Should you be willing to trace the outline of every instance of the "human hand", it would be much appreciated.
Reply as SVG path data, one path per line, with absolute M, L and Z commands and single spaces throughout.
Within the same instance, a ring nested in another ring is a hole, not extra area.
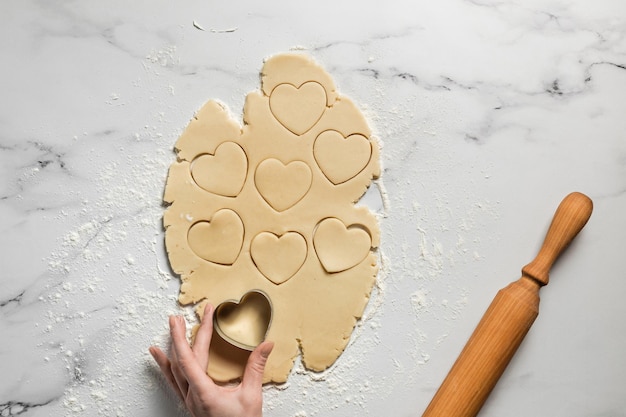
M 157 347 L 151 346 L 149 350 L 165 377 L 193 417 L 262 417 L 262 382 L 265 365 L 273 346 L 273 342 L 264 341 L 252 352 L 248 360 L 241 383 L 235 386 L 219 386 L 206 373 L 209 360 L 209 347 L 213 331 L 213 306 L 206 305 L 203 318 L 192 348 L 187 342 L 184 318 L 180 316 L 171 316 L 169 321 L 172 343 L 171 360 Z

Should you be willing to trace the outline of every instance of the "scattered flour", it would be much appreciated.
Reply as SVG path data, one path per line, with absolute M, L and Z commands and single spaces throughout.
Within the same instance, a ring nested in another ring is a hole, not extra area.
M 180 132 L 160 133 L 165 129 L 172 129 L 162 113 L 155 116 L 155 125 L 129 137 L 115 137 L 113 132 L 106 139 L 120 156 L 114 161 L 101 160 L 100 150 L 88 149 L 91 135 L 76 136 L 75 146 L 91 164 L 93 190 L 87 190 L 77 206 L 65 209 L 58 214 L 62 220 L 71 219 L 78 225 L 60 238 L 58 248 L 48 258 L 49 284 L 38 300 L 46 304 L 46 314 L 36 326 L 41 328 L 44 352 L 42 360 L 51 364 L 64 364 L 66 393 L 58 403 L 67 416 L 134 416 L 137 408 L 149 407 L 136 402 L 160 397 L 162 381 L 147 351 L 150 344 L 168 348 L 167 318 L 171 314 L 185 314 L 192 323 L 195 319 L 194 313 L 179 307 L 176 300 L 179 282 L 169 269 L 164 253 L 161 221 L 163 212 L 162 197 L 167 168 L 174 157 L 172 142 Z M 175 64 L 175 47 L 152 53 L 145 61 L 148 68 Z M 110 100 L 118 101 L 119 96 L 112 94 Z

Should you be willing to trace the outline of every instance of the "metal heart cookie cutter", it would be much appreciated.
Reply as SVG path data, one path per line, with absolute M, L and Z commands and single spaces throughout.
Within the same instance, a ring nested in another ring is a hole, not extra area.
M 261 290 L 255 289 L 244 294 L 239 301 L 235 300 L 227 300 L 222 303 L 216 308 L 213 320 L 215 330 L 224 340 L 233 345 L 242 349 L 250 351 L 254 350 L 265 338 L 271 323 L 272 317 L 272 304 L 267 294 Z

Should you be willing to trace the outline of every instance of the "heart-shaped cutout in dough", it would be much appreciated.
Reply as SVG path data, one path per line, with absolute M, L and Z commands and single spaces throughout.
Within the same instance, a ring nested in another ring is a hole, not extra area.
M 321 133 L 316 139 L 314 145 L 314 156 L 318 165 L 326 177 L 335 185 L 343 183 L 353 178 L 357 175 L 367 166 L 372 154 L 372 148 L 368 139 L 364 136 L 360 134 L 354 134 L 344 137 L 340 132 L 333 130 L 328 130 Z
M 291 84 L 280 84 L 274 88 L 270 95 L 269 100 L 270 109 L 275 118 L 286 128 L 297 135 L 302 135 L 313 127 L 321 117 L 325 110 L 327 101 L 326 91 L 322 85 L 314 81 L 308 81 L 297 87 Z
M 332 273 L 344 271 L 357 265 L 366 258 L 371 248 L 371 237 L 369 233 L 361 227 L 357 225 L 346 227 L 342 221 L 336 218 L 328 218 L 323 220 L 318 224 L 313 237 L 313 243 L 318 257 L 322 265 L 327 272 Z
M 271 158 L 263 161 L 258 165 L 255 174 L 255 184 L 259 192 L 263 198 L 271 207 L 280 212 L 285 210 L 293 206 L 305 196 L 311 186 L 312 180 L 312 175 L 311 170 L 305 162 L 299 161 L 293 161 L 285 165 L 281 161 Z
M 259 290 L 252 290 L 244 295 L 239 302 L 233 300 L 224 302 L 217 307 L 214 314 L 214 327 L 218 334 L 226 341 L 240 348 L 251 351 L 264 340 L 270 325 L 272 316 L 272 307 L 267 295 Z
M 270 281 L 278 285 L 288 280 L 296 274 L 305 261 L 307 253 L 307 246 L 306 241 L 303 236 L 295 232 L 288 232 L 280 236 L 274 234 L 269 232 L 262 232 L 253 239 L 251 245 L 251 256 L 255 264 L 261 273 Z
M 229 197 L 233 197 L 237 196 L 243 187 L 247 172 L 247 158 L 243 149 L 237 144 L 233 142 L 224 142 L 217 147 L 213 155 L 207 154 L 202 154 L 193 160 L 190 167 L 192 176 L 194 180 L 200 187 L 209 192 L 220 195 Z
M 190 228 L 187 235 L 189 246 L 193 252 L 201 258 L 214 263 L 226 265 L 232 265 L 237 258 L 242 248 L 244 233 L 244 226 L 242 221 L 238 215 L 233 211 L 228 209 L 221 209 L 214 214 L 210 221 L 201 221 L 193 224 Z

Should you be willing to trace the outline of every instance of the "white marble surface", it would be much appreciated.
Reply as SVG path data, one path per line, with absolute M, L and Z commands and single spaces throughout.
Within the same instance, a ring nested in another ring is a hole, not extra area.
M 211 97 L 222 100 L 239 116 L 246 93 L 257 88 L 263 58 L 296 48 L 308 52 L 330 71 L 342 93 L 354 99 L 365 111 L 383 146 L 385 205 L 381 210 L 383 266 L 375 293 L 349 347 L 337 363 L 322 375 L 305 372 L 299 364 L 286 385 L 265 389 L 265 416 L 419 416 L 497 290 L 518 277 L 520 268 L 534 257 L 559 200 L 572 190 L 583 191 L 595 201 L 591 221 L 553 270 L 550 285 L 542 290 L 541 314 L 480 416 L 626 416 L 626 117 L 626 4 L 621 1 L 405 1 L 235 2 L 25 1 L 0 1 L 0 249 L 0 416 L 183 416 L 146 353 L 150 343 L 166 344 L 166 315 L 177 311 L 178 278 L 170 272 L 163 248 L 161 196 L 174 142 L 196 109 Z

